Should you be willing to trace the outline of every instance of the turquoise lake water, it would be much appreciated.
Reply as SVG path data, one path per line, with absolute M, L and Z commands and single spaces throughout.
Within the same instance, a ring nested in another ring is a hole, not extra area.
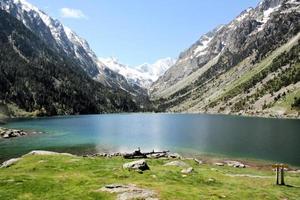
M 34 135 L 6 140 L 0 139 L 0 160 L 16 157 L 33 150 L 39 149 L 82 154 L 96 152 L 123 152 L 132 151 L 138 147 L 145 151 L 152 150 L 169 150 L 181 153 L 199 153 L 218 154 L 232 157 L 262 159 L 288 163 L 300 166 L 300 120 L 274 119 L 255 118 L 234 116 L 214 115 L 178 114 L 109 114 L 105 115 L 97 115 L 75 116 L 43 118 L 26 120 L 18 120 L 9 122 L 5 127 L 17 128 L 27 130 L 42 131 L 43 133 Z

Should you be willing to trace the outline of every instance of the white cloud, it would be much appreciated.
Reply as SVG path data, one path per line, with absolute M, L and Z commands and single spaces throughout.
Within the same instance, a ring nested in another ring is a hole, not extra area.
M 78 9 L 66 8 L 62 8 L 60 11 L 61 17 L 66 18 L 84 19 L 87 19 L 87 17 L 82 11 Z

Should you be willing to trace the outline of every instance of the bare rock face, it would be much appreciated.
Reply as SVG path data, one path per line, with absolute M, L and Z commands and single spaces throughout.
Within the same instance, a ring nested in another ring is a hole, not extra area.
M 142 160 L 135 161 L 127 163 L 126 162 L 123 166 L 124 169 L 135 170 L 139 171 L 139 170 L 143 171 L 148 170 L 150 170 L 149 166 L 147 164 L 146 160 L 142 159 Z
M 107 185 L 100 189 L 99 191 L 104 192 L 115 193 L 119 194 L 117 196 L 117 200 L 134 200 L 138 199 L 145 200 L 158 200 L 157 195 L 154 191 L 137 187 L 137 186 L 132 184 L 126 185 L 117 184 L 113 184 L 111 185 Z
M 167 163 L 163 166 L 172 166 L 183 167 L 187 167 L 190 166 L 186 163 L 182 161 L 173 161 L 168 163 Z

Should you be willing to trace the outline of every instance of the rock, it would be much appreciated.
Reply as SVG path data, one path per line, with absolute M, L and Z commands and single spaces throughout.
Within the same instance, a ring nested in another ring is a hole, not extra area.
M 4 128 L 0 128 L 0 137 L 4 138 L 5 139 L 13 138 L 15 137 L 19 137 L 24 136 L 29 134 L 23 131 L 24 130 L 8 129 Z
M 291 170 L 287 172 L 292 173 L 296 174 L 300 173 L 300 170 Z
M 168 158 L 178 159 L 182 159 L 183 158 L 180 154 L 176 153 L 171 153 L 173 154 L 168 154 Z
M 155 175 L 151 175 L 152 178 L 156 179 L 158 177 Z
M 112 156 L 122 156 L 122 153 L 118 152 L 114 153 L 113 152 Z
M 158 200 L 157 195 L 154 191 L 146 189 L 139 188 L 135 185 L 131 184 L 127 185 L 115 184 L 111 184 L 113 185 L 107 185 L 99 190 L 100 191 L 102 192 L 117 193 L 117 200 L 134 200 L 138 199 L 149 200 Z
M 151 154 L 146 156 L 149 158 L 156 158 L 154 159 L 160 158 L 167 157 L 167 154 L 165 153 L 157 153 L 155 154 Z
M 22 159 L 20 158 L 15 158 L 11 159 L 7 161 L 6 161 L 2 164 L 0 168 L 5 168 L 9 167 L 13 165 Z
M 92 156 L 104 157 L 107 157 L 109 155 L 106 153 L 97 153 Z
M 49 151 L 37 150 L 33 150 L 35 151 L 32 151 L 27 154 L 24 155 L 61 155 L 70 156 L 74 156 L 74 155 L 67 153 L 60 153 Z
M 218 162 L 216 163 L 214 163 L 214 165 L 219 166 L 224 166 L 224 163 Z
M 190 167 L 186 169 L 184 169 L 180 172 L 184 174 L 188 174 L 192 173 L 193 169 L 194 168 Z
M 185 157 L 187 158 L 183 158 L 183 160 L 194 160 L 194 158 L 190 157 Z
M 171 166 L 184 167 L 188 167 L 189 165 L 182 161 L 174 161 L 164 164 L 164 166 Z
M 198 164 L 200 165 L 203 164 L 203 161 L 199 160 L 195 158 L 194 161 Z
M 247 166 L 242 163 L 237 161 L 225 161 L 225 163 L 229 166 L 237 168 L 244 168 Z
M 148 165 L 147 166 L 147 162 L 143 159 L 141 160 L 139 160 L 123 164 L 123 168 L 126 169 L 140 170 L 145 171 L 143 170 L 148 170 L 150 169 Z
M 209 177 L 208 182 L 214 182 L 217 181 L 213 178 L 210 178 Z

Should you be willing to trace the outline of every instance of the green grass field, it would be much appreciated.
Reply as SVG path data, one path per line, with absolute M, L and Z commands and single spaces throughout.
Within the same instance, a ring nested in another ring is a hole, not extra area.
M 67 200 L 78 199 L 102 199 L 109 200 L 117 197 L 113 194 L 96 191 L 107 184 L 119 183 L 120 184 L 135 184 L 139 187 L 151 189 L 158 193 L 160 199 L 172 200 L 217 199 L 268 199 L 272 200 L 277 199 L 300 199 L 300 174 L 287 173 L 285 182 L 293 187 L 281 186 L 274 185 L 275 174 L 270 170 L 260 170 L 253 168 L 246 168 L 220 167 L 206 164 L 199 165 L 192 160 L 186 160 L 184 161 L 193 167 L 195 171 L 183 178 L 180 167 L 162 166 L 170 160 L 158 159 L 151 159 L 147 160 L 150 170 L 140 174 L 134 171 L 129 171 L 122 169 L 122 164 L 129 161 L 119 157 L 109 158 L 87 158 L 71 156 L 26 156 L 20 161 L 11 167 L 0 169 L 0 200 L 25 199 L 34 199 L 38 200 L 55 199 Z M 260 177 L 237 177 L 236 174 L 255 175 Z

